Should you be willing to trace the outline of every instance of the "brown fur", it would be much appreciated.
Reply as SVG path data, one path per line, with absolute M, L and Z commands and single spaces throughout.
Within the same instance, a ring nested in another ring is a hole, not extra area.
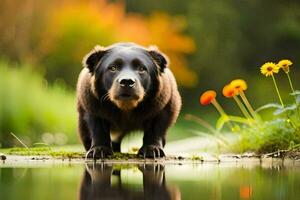
M 169 126 L 174 124 L 178 116 L 181 106 L 181 98 L 178 91 L 176 82 L 172 72 L 167 68 L 159 79 L 160 84 L 158 85 L 160 86 L 156 96 L 150 103 L 141 109 L 139 106 L 134 113 L 120 112 L 119 118 L 122 125 L 127 123 L 126 119 L 130 118 L 134 121 L 142 121 L 146 119 L 150 118 L 161 111 L 166 106 L 170 107 L 169 113 L 172 117 L 169 122 Z M 78 110 L 84 109 L 85 111 L 96 114 L 102 114 L 100 110 L 101 106 L 97 105 L 97 101 L 100 101 L 93 91 L 93 87 L 91 83 L 93 79 L 91 75 L 87 69 L 83 69 L 79 76 L 77 88 L 77 102 Z M 113 118 L 116 113 L 104 113 L 111 115 L 103 116 L 105 118 L 114 120 Z M 128 127 L 131 129 L 136 130 L 136 127 Z M 113 112 L 113 108 L 111 111 Z
M 179 114 L 181 106 L 181 98 L 177 88 L 177 84 L 173 75 L 169 68 L 165 68 L 164 71 L 157 76 L 158 89 L 154 93 L 156 94 L 144 94 L 145 98 L 140 98 L 135 101 L 121 102 L 116 102 L 113 97 L 114 91 L 109 91 L 105 96 L 99 96 L 96 91 L 95 86 L 95 78 L 86 67 L 80 73 L 77 86 L 77 108 L 79 115 L 79 131 L 81 138 L 86 150 L 89 150 L 92 146 L 91 129 L 85 120 L 89 116 L 96 116 L 102 119 L 109 124 L 109 129 L 110 133 L 118 133 L 114 136 L 118 144 L 126 133 L 136 130 L 144 130 L 144 146 L 154 144 L 158 145 L 162 147 L 165 145 L 165 137 L 168 128 L 174 124 Z M 154 97 L 146 99 L 147 95 L 151 95 Z M 162 138 L 161 141 L 155 138 L 157 137 Z

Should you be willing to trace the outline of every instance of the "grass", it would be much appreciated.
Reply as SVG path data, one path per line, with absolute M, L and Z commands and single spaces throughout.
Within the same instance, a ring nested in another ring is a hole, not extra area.
M 84 158 L 85 154 L 83 151 L 65 150 L 60 149 L 62 148 L 44 147 L 36 147 L 32 148 L 13 148 L 1 149 L 2 152 L 7 154 L 8 155 L 30 156 L 50 156 L 56 158 Z
M 230 149 L 236 152 L 241 152 L 252 151 L 256 152 L 261 153 L 273 152 L 279 150 L 288 150 L 296 148 L 300 143 L 300 133 L 299 128 L 295 129 L 283 118 L 280 118 L 260 123 L 260 126 L 245 127 L 241 129 L 240 134 L 239 132 L 240 137 L 238 141 L 234 143 Z
M 85 152 L 80 150 L 74 150 L 74 148 L 70 150 L 67 150 L 67 148 L 57 147 L 35 147 L 31 148 L 14 148 L 0 149 L 0 151 L 8 155 L 29 156 L 50 156 L 54 158 L 70 159 L 81 158 L 79 159 L 85 158 Z M 120 160 L 124 160 L 135 159 L 137 158 L 136 154 L 128 153 L 113 153 L 115 154 L 109 158 L 111 159 Z
M 203 161 L 204 160 L 203 157 L 196 155 L 192 155 L 191 158 L 191 160 L 196 161 Z

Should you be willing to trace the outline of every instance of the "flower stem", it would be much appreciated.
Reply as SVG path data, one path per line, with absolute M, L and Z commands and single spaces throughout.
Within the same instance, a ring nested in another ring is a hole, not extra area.
M 271 77 L 272 75 L 273 82 L 276 89 L 277 94 L 279 98 L 281 104 L 283 108 L 285 107 L 280 94 L 276 81 L 274 76 L 272 73 Z
M 219 134 L 220 133 L 213 128 L 215 127 L 213 127 L 207 122 L 201 118 L 190 114 L 186 114 L 185 117 L 186 121 L 187 120 L 193 121 L 201 125 L 211 132 L 211 133 L 215 134 Z
M 212 102 L 212 103 L 220 114 L 221 116 L 225 115 L 226 116 L 227 115 L 223 109 L 218 102 L 214 99 Z
M 295 92 L 294 89 L 291 79 L 289 73 L 286 73 L 286 74 L 288 78 L 289 82 L 292 92 Z
M 239 93 L 244 103 L 249 111 L 253 117 L 254 119 L 259 120 L 260 120 L 260 118 L 257 113 L 256 113 L 251 105 L 248 100 L 244 92 L 245 91 L 242 91 Z
M 295 91 L 290 77 L 289 73 L 286 73 L 286 75 L 287 75 L 290 86 L 293 93 L 295 93 Z M 294 97 L 295 103 L 298 116 L 299 119 L 300 117 L 300 113 L 299 112 L 297 99 L 295 94 L 293 95 Z
M 213 101 L 212 99 L 212 103 L 217 110 L 220 114 L 222 116 L 224 116 L 229 119 L 228 115 L 227 115 L 219 103 L 214 99 Z M 233 128 L 233 123 L 232 125 L 230 121 L 228 121 L 229 128 L 232 130 Z
M 292 120 L 288 117 L 287 121 L 296 131 L 297 129 L 297 127 Z
M 248 112 L 243 104 L 237 96 L 233 96 L 234 99 L 239 107 L 243 114 L 246 118 L 251 119 L 252 118 Z
M 290 86 L 293 93 L 295 92 L 291 79 L 289 73 L 286 73 L 286 75 L 287 75 Z M 297 105 L 297 102 L 295 94 L 294 97 L 296 105 Z

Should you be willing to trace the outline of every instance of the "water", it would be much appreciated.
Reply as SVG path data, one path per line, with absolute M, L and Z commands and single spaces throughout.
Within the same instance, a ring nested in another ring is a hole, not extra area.
M 286 200 L 300 199 L 300 168 L 295 166 L 269 165 L 265 166 L 248 164 L 232 164 L 185 164 L 181 165 L 143 164 L 136 165 L 114 164 L 107 165 L 99 164 L 81 164 L 38 166 L 34 167 L 8 167 L 0 168 L 0 200 L 19 199 L 41 200 L 64 199 L 152 199 L 212 199 L 226 199 L 230 200 L 239 199 L 270 199 L 275 200 L 279 199 Z

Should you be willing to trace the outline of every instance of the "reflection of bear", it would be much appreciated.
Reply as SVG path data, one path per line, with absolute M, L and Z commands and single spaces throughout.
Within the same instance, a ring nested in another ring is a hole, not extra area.
M 167 66 L 167 58 L 155 48 L 151 47 L 147 49 L 132 43 L 120 43 L 104 48 L 98 46 L 85 57 L 83 63 L 85 67 L 80 74 L 77 87 L 77 96 L 79 119 L 79 132 L 83 143 L 86 150 L 88 150 L 87 156 L 95 159 L 100 158 L 104 158 L 112 154 L 112 150 L 119 152 L 122 138 L 128 133 L 135 130 L 144 130 L 143 146 L 139 149 L 139 155 L 146 157 L 162 157 L 165 155 L 163 151 L 167 130 L 177 119 L 181 105 L 181 100 L 173 74 Z
M 180 192 L 177 187 L 167 187 L 165 183 L 165 178 L 164 167 L 158 164 L 154 165 L 144 165 L 138 167 L 143 174 L 143 190 L 145 191 L 140 191 L 128 188 L 123 187 L 120 174 L 122 173 L 122 170 L 113 170 L 113 165 L 95 164 L 93 165 L 87 165 L 84 174 L 81 184 L 79 195 L 79 200 L 106 199 L 133 199 L 166 200 L 177 200 L 181 199 Z M 117 185 L 111 185 L 111 179 L 112 175 L 117 176 L 118 180 Z

